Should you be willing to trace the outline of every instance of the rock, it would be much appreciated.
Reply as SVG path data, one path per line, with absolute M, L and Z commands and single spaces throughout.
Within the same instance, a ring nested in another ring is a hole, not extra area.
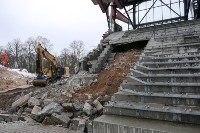
M 40 113 L 42 115 L 50 115 L 54 113 L 58 113 L 59 114 L 63 111 L 63 107 L 57 103 L 53 102 L 44 107 Z
M 71 103 L 63 103 L 62 106 L 63 107 L 65 111 L 69 112 L 73 112 L 74 108 L 73 104 Z
M 82 132 L 84 132 L 85 128 L 86 120 L 84 119 L 80 119 L 79 122 L 78 126 L 77 131 Z
M 29 107 L 40 106 L 41 102 L 40 104 L 40 100 L 34 97 L 31 97 L 28 101 L 28 105 Z
M 86 99 L 91 100 L 93 100 L 93 95 L 91 94 L 84 94 L 86 95 Z
M 26 112 L 30 114 L 32 111 L 32 109 L 27 107 L 24 109 L 24 112 Z
M 27 104 L 31 94 L 28 94 L 24 96 L 19 98 L 19 99 L 12 103 L 12 108 L 13 108 L 25 105 L 26 104 Z
M 92 133 L 92 122 L 88 121 L 86 121 L 86 132 L 88 133 Z
M 63 127 L 68 127 L 71 120 L 70 119 L 68 116 L 68 114 L 64 112 L 63 111 L 60 115 L 56 113 L 54 113 L 51 115 L 51 119 L 58 124 L 63 125 Z
M 74 118 L 73 120 L 72 118 L 69 128 L 70 130 L 74 130 L 77 131 L 78 126 L 79 122 L 78 118 Z
M 86 102 L 84 105 L 83 111 L 87 113 L 89 115 L 93 114 L 92 113 L 92 110 L 93 108 L 90 104 Z
M 77 110 L 78 112 L 78 110 L 82 110 L 83 108 L 83 104 L 80 102 L 76 102 L 74 103 L 73 104 L 73 105 L 76 111 Z
M 37 106 L 34 106 L 34 107 L 31 112 L 31 118 L 37 121 L 38 122 L 44 121 L 43 120 L 45 116 L 43 116 L 40 114 L 41 110 L 41 107 Z
M 93 104 L 93 100 L 85 100 L 85 102 L 89 103 L 91 106 Z
M 42 122 L 42 124 L 47 125 L 56 125 L 56 122 L 54 121 L 49 117 L 45 117 L 45 118 Z
M 17 113 L 19 115 L 21 115 L 23 113 L 24 109 L 24 107 L 23 107 L 19 108 L 19 109 Z
M 104 101 L 104 98 L 101 96 L 100 96 L 95 100 L 98 100 L 100 102 Z
M 85 116 L 86 114 L 84 111 L 80 110 L 79 111 L 75 111 L 74 113 L 74 117 L 76 117 Z
M 51 103 L 56 101 L 53 99 L 45 99 L 43 100 L 44 106 L 46 106 Z
M 98 100 L 94 100 L 93 104 L 94 104 L 98 112 L 101 113 L 103 111 L 103 107 L 99 101 Z
M 10 122 L 19 121 L 20 120 L 24 121 L 24 117 L 20 117 L 16 115 L 6 114 L 0 114 L 0 123 L 1 121 Z
M 92 115 L 93 115 L 97 113 L 97 110 L 94 106 L 92 110 Z
M 108 95 L 105 95 L 103 98 L 105 102 L 109 102 L 111 99 L 112 98 Z
M 84 132 L 85 129 L 86 119 L 80 118 L 74 118 L 71 123 L 69 129 L 74 130 L 80 132 Z

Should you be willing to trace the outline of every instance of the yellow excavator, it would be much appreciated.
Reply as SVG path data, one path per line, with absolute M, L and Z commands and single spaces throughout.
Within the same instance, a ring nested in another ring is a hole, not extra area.
M 36 60 L 36 75 L 37 75 L 34 79 L 32 83 L 35 86 L 45 86 L 50 82 L 54 82 L 62 78 L 63 77 L 69 77 L 69 68 L 67 67 L 58 67 L 57 64 L 56 59 L 53 55 L 48 52 L 46 48 L 43 48 L 41 44 L 39 42 L 36 46 L 37 59 Z M 44 63 L 45 59 L 50 63 L 50 68 L 45 68 L 45 67 Z

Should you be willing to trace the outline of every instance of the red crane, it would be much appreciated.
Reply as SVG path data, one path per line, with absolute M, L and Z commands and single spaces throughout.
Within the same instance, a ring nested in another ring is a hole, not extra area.
M 6 54 L 4 55 L 0 55 L 0 58 L 3 58 L 4 60 L 4 64 L 3 62 L 4 66 L 7 66 L 8 62 L 8 55 Z

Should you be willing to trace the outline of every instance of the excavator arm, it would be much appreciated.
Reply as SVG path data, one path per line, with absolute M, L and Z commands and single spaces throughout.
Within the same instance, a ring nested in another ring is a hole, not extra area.
M 51 54 L 44 48 L 42 47 L 40 43 L 39 42 L 36 46 L 37 59 L 36 68 L 37 68 L 36 71 L 37 74 L 42 74 L 40 73 L 46 74 L 47 72 L 45 69 L 44 62 L 44 58 L 48 60 L 50 62 L 51 66 L 51 74 L 54 75 L 55 75 L 57 67 L 57 63 L 55 57 Z
M 49 53 L 45 47 L 44 49 L 40 43 L 39 42 L 36 46 L 37 59 L 36 60 L 36 71 L 37 77 L 34 78 L 33 83 L 34 86 L 46 86 L 48 84 L 49 80 L 50 79 L 56 76 L 57 66 L 56 60 L 54 56 Z M 52 65 L 51 66 L 50 70 L 47 70 L 44 65 L 44 61 L 45 59 L 49 61 L 48 62 Z
M 57 81 L 55 80 L 59 79 L 66 74 L 66 69 L 61 67 L 58 67 L 57 64 L 56 59 L 53 55 L 48 52 L 46 48 L 43 48 L 41 44 L 39 42 L 36 46 L 37 59 L 36 60 L 36 71 L 37 77 L 34 78 L 33 83 L 34 86 L 45 86 L 47 85 L 49 81 Z M 44 65 L 44 60 L 46 59 L 51 65 L 50 69 L 47 70 Z M 69 74 L 69 69 L 68 72 Z

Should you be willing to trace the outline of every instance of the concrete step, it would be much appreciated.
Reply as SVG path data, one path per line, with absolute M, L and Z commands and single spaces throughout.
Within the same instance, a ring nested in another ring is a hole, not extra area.
M 123 82 L 123 84 L 126 83 L 134 85 L 141 85 L 156 86 L 170 86 L 177 87 L 175 86 L 181 87 L 181 86 L 185 87 L 183 86 L 187 87 L 185 86 L 196 87 L 200 87 L 200 83 L 187 83 L 181 82 L 183 83 L 171 82 L 146 82 L 142 80 L 132 76 L 127 76 Z
M 117 115 L 133 117 L 142 118 L 154 119 L 161 120 L 179 122 L 183 123 L 200 124 L 200 120 L 199 122 L 200 116 L 200 111 L 199 107 L 187 106 L 165 106 L 162 104 L 152 104 L 146 103 L 144 104 L 132 102 L 123 101 L 120 101 L 116 102 L 111 102 L 107 105 L 104 108 L 104 114 L 109 115 Z
M 133 91 L 142 92 L 152 92 L 165 93 L 169 93 L 184 94 L 191 93 L 200 94 L 200 86 L 174 86 L 169 84 L 168 86 L 166 85 L 155 85 L 137 84 L 123 83 L 121 86 L 122 89 L 128 89 Z
M 188 94 L 181 94 L 167 93 L 149 92 L 139 92 L 133 91 L 126 89 L 124 89 L 114 94 L 115 101 L 125 101 L 129 102 L 146 103 L 154 103 L 166 105 L 176 105 L 193 106 L 200 106 L 200 95 L 198 94 L 192 94 L 186 93 Z
M 195 77 L 193 78 L 198 78 L 200 77 L 200 73 L 196 73 L 196 70 L 195 73 L 187 72 L 186 74 L 182 73 L 179 72 L 178 74 L 173 71 L 167 70 L 169 71 L 158 71 L 156 74 L 153 70 L 153 72 L 149 71 L 145 71 L 141 70 L 143 71 L 135 70 L 131 70 L 128 74 L 127 76 L 133 76 L 138 78 L 142 77 L 141 78 L 145 77 L 143 78 L 191 78 Z
M 168 45 L 162 44 L 164 45 L 161 44 L 157 46 L 148 46 L 143 50 L 146 52 L 157 51 L 161 51 L 163 48 L 168 49 L 172 48 L 187 47 L 191 47 L 195 46 L 200 47 L 200 43 L 198 42 L 194 43 L 186 43 L 172 44 L 166 44 Z
M 146 67 L 142 65 L 136 64 L 134 67 L 134 69 L 130 69 L 130 73 L 134 73 L 135 75 L 135 71 L 140 71 L 140 73 L 151 74 L 196 74 L 200 73 L 200 67 L 198 66 L 193 67 L 193 66 L 176 67 L 169 67 L 165 68 L 167 67 L 154 68 Z
M 196 54 L 200 52 L 200 48 L 184 48 L 186 49 L 182 49 L 178 50 L 180 49 L 169 50 L 163 49 L 162 51 L 160 50 L 161 51 L 151 52 L 144 52 L 145 57 L 146 56 L 151 56 L 149 55 L 155 56 L 156 54 L 156 56 L 160 55 L 171 54 L 171 55 L 184 54 L 196 53 Z
M 145 54 L 143 55 L 148 56 L 161 57 L 173 57 L 173 55 L 181 55 L 185 56 L 183 55 L 187 56 L 194 55 L 198 55 L 200 52 L 189 52 L 179 53 L 175 51 L 176 52 L 159 52 L 151 54 Z
M 133 73 L 133 76 L 139 79 L 146 82 L 153 82 L 151 83 L 160 82 L 176 83 L 196 83 L 200 82 L 200 75 L 198 74 L 178 74 L 180 75 L 176 74 L 169 74 L 163 75 L 165 74 L 160 74 L 154 75 L 156 74 L 150 74 L 146 76 L 147 75 L 134 75 Z M 128 76 L 132 76 L 132 75 L 129 74 Z
M 183 47 L 176 48 L 178 47 L 166 48 L 165 47 L 160 49 L 155 50 L 157 49 L 153 49 L 150 51 L 146 51 L 145 49 L 144 54 L 147 55 L 151 55 L 157 53 L 168 53 L 166 52 L 170 53 L 174 53 L 181 54 L 193 52 L 199 52 L 200 50 L 200 45 L 196 46 L 198 45 L 195 46 Z
M 168 62 L 181 61 L 196 60 L 200 60 L 200 56 L 199 54 L 197 55 L 188 55 L 176 54 L 178 55 L 174 55 L 171 57 L 157 57 L 149 56 L 151 57 L 147 56 L 140 56 L 140 60 L 138 61 L 143 62 Z
M 183 124 L 174 123 L 165 121 L 152 120 L 148 119 L 142 119 L 131 117 L 122 116 L 116 115 L 103 115 L 103 116 L 96 118 L 93 122 L 93 133 L 199 133 L 200 129 L 199 125 Z
M 200 66 L 200 60 L 193 60 L 189 61 L 181 61 L 167 62 L 143 62 L 139 64 L 141 65 L 152 68 L 160 68 L 167 67 L 165 68 L 172 67 L 189 67 L 189 66 L 193 67 Z

